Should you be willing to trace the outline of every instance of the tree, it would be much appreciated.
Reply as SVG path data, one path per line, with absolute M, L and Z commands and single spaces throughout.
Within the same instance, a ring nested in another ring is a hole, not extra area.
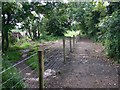
M 16 24 L 18 20 L 21 20 L 17 17 L 19 17 L 19 13 L 21 10 L 20 4 L 18 3 L 13 3 L 3 2 L 2 5 L 2 51 L 4 54 L 5 50 L 6 52 L 9 46 L 9 37 L 8 39 L 9 32 L 13 27 L 14 29 L 14 27 Z
M 54 3 L 54 7 L 52 11 L 53 13 L 52 12 L 51 16 L 49 16 L 46 31 L 49 33 L 47 34 L 51 34 L 59 36 L 63 36 L 65 31 L 66 31 L 69 26 L 68 24 L 69 16 L 66 12 L 66 7 L 68 7 L 64 4 L 59 2 L 58 3 Z

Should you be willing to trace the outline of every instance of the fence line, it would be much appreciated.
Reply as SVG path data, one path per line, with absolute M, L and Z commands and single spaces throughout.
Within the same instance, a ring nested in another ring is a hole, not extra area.
M 9 67 L 1 72 L 0 73 L 1 74 L 11 69 L 12 68 L 13 68 L 18 65 L 21 64 L 21 63 L 26 61 L 36 55 L 38 53 L 35 53 L 30 56 L 15 64 L 10 67 Z M 1 86 L 5 84 L 12 79 L 17 75 L 31 66 L 36 62 L 34 62 L 32 63 L 28 66 L 23 69 L 16 74 L 11 77 L 5 81 L 0 85 L 0 87 L 3 87 Z M 20 83 L 21 82 L 17 82 L 16 85 Z M 21 79 L 20 81 L 22 81 Z M 7 88 L 8 88 L 8 87 L 7 86 Z
M 59 64 L 63 62 L 57 63 L 58 58 L 56 58 L 53 62 L 52 60 L 49 62 L 44 66 L 44 57 L 45 59 L 44 54 L 45 54 L 47 53 L 43 51 L 47 50 L 45 49 L 42 50 L 38 51 L 38 53 L 34 53 L 34 54 L 26 58 L 10 67 L 6 69 L 1 72 L 0 73 L 1 74 L 18 65 L 21 64 L 21 63 L 26 61 L 31 58 L 37 54 L 38 54 L 38 63 L 39 69 L 37 68 L 31 71 L 30 74 L 31 74 L 36 70 L 38 69 L 39 71 L 39 88 L 42 90 L 43 90 L 44 86 L 44 81 L 43 77 L 44 73 L 44 68 L 48 68 L 49 67 L 53 69 L 55 64 L 56 65 L 57 65 L 56 69 L 60 68 L 61 64 Z M 66 47 L 66 41 L 67 39 L 66 38 L 68 37 L 64 37 L 63 40 L 63 61 L 65 64 L 66 60 L 66 51 L 69 51 L 71 53 L 73 50 L 75 46 L 75 40 L 77 44 L 78 39 L 79 40 L 77 36 L 75 37 L 74 35 L 72 39 L 72 37 L 69 37 L 68 41 L 69 39 L 69 42 L 70 50 L 66 50 L 67 45 Z M 20 71 L 19 71 L 17 75 L 23 71 L 25 70 L 34 64 L 36 62 L 32 63 L 31 64 Z M 0 85 L 1 86 L 8 82 L 9 81 L 14 77 L 17 76 L 15 75 L 12 76 L 12 77 L 8 79 Z M 28 77 L 26 77 L 24 78 L 19 81 L 13 86 L 11 87 L 13 88 L 17 87 L 15 86 L 17 85 L 22 81 Z M 55 52 L 58 53 L 54 56 L 57 57 L 59 57 L 57 55 L 59 54 L 59 50 Z M 51 56 L 49 59 L 52 58 Z M 73 38 L 73 43 L 72 41 Z M 72 46 L 73 44 L 73 48 Z
M 75 44 L 76 44 L 78 40 L 76 35 L 76 37 L 74 36 L 72 37 L 64 37 L 63 40 L 63 62 L 66 63 L 67 61 L 66 60 L 66 56 L 68 53 L 69 52 L 70 54 L 72 51 L 72 47 L 74 50 L 73 45 L 75 48 Z M 62 64 L 62 62 L 57 63 L 56 61 L 59 59 L 57 58 L 53 61 L 51 59 L 50 63 L 47 64 L 50 64 L 50 68 L 52 69 L 56 69 L 56 70 L 60 68 Z M 67 50 L 68 48 L 67 47 L 69 44 L 70 48 L 69 46 L 70 50 Z M 54 68 L 55 64 L 57 67 Z M 70 43 L 67 45 L 65 44 Z M 52 65 L 51 62 L 51 60 L 52 61 Z M 69 51 L 67 52 L 65 51 Z M 68 39 L 67 40 L 67 38 L 68 38 Z M 67 41 L 67 42 L 66 43 L 66 41 Z M 75 43 L 75 41 L 76 41 L 76 42 Z M 55 55 L 55 57 L 56 57 L 56 56 Z M 47 84 L 47 81 L 46 82 Z M 67 48 L 67 49 L 66 49 L 66 48 Z
M 16 74 L 14 75 L 10 78 L 8 79 L 0 85 L 1 87 L 3 85 L 13 78 L 14 78 L 14 76 L 18 75 Z M 17 73 L 20 73 L 26 69 L 28 68 L 36 62 L 31 63 L 29 66 L 28 66 Z
M 22 79 L 18 82 L 11 88 L 13 88 L 22 81 L 26 78 L 28 77 L 26 77 Z M 32 74 L 35 70 L 39 69 L 37 68 L 33 70 L 29 73 Z
M 28 57 L 17 63 L 10 67 L 6 69 L 1 72 L 0 73 L 1 74 L 14 67 L 27 60 L 36 55 L 37 53 L 34 54 Z
M 69 43 L 70 47 L 70 53 L 74 50 L 75 46 L 75 42 L 78 43 L 76 42 L 80 39 L 77 39 L 79 35 L 76 36 L 76 38 L 74 34 L 73 37 L 71 38 L 72 37 L 68 37 L 69 39 L 69 41 L 70 45 Z M 66 49 L 65 46 L 66 48 L 66 43 L 65 42 L 67 37 L 66 37 L 64 37 L 63 40 L 63 58 L 65 63 L 66 59 Z M 73 38 L 73 43 L 73 44 L 72 43 L 72 38 Z M 74 46 L 72 48 L 72 45 Z
M 48 64 L 45 65 L 45 68 L 49 67 L 51 63 L 52 61 L 53 63 L 52 59 Z M 59 51 L 55 52 L 58 54 Z M 51 56 L 49 59 L 52 58 Z M 55 61 L 55 60 L 54 59 L 54 61 Z

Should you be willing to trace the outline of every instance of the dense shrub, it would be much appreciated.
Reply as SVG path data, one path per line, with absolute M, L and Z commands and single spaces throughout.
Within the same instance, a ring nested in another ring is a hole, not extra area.
M 120 55 L 120 10 L 118 10 L 114 12 L 109 16 L 106 16 L 105 18 L 101 20 L 98 26 L 101 32 L 100 38 L 102 41 L 102 42 L 104 45 L 107 51 L 107 54 L 111 57 L 116 58 L 116 59 L 119 63 Z

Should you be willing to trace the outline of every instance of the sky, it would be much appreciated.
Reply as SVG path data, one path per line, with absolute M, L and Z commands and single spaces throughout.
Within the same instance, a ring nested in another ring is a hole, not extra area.
M 68 3 L 69 0 L 36 0 L 36 1 L 38 1 L 38 2 L 40 1 L 42 4 L 44 4 L 44 2 L 47 2 L 47 1 L 50 2 L 50 1 L 57 1 L 57 2 L 62 2 L 63 1 L 64 3 Z M 28 0 L 28 2 L 32 2 L 33 0 Z M 34 0 L 35 1 L 35 0 Z

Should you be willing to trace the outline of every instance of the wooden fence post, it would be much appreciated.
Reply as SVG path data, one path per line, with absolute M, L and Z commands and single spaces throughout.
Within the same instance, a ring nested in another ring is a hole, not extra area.
M 80 38 L 79 34 L 78 36 L 77 34 L 77 41 L 75 42 L 78 42 Z
M 78 40 L 78 35 L 77 34 L 75 38 L 76 40 L 76 44 Z
M 80 40 L 81 36 L 79 34 L 79 39 L 77 40 Z
M 72 52 L 72 48 L 71 37 L 70 38 L 70 52 Z
M 73 35 L 73 50 L 75 46 L 75 35 Z
M 38 62 L 39 66 L 38 64 L 39 68 L 39 89 L 42 90 L 44 89 L 44 77 L 43 79 L 44 71 L 44 51 L 43 50 L 39 50 L 38 53 L 38 60 L 39 64 Z
M 65 55 L 65 36 L 63 39 L 63 52 L 64 64 L 66 60 Z

